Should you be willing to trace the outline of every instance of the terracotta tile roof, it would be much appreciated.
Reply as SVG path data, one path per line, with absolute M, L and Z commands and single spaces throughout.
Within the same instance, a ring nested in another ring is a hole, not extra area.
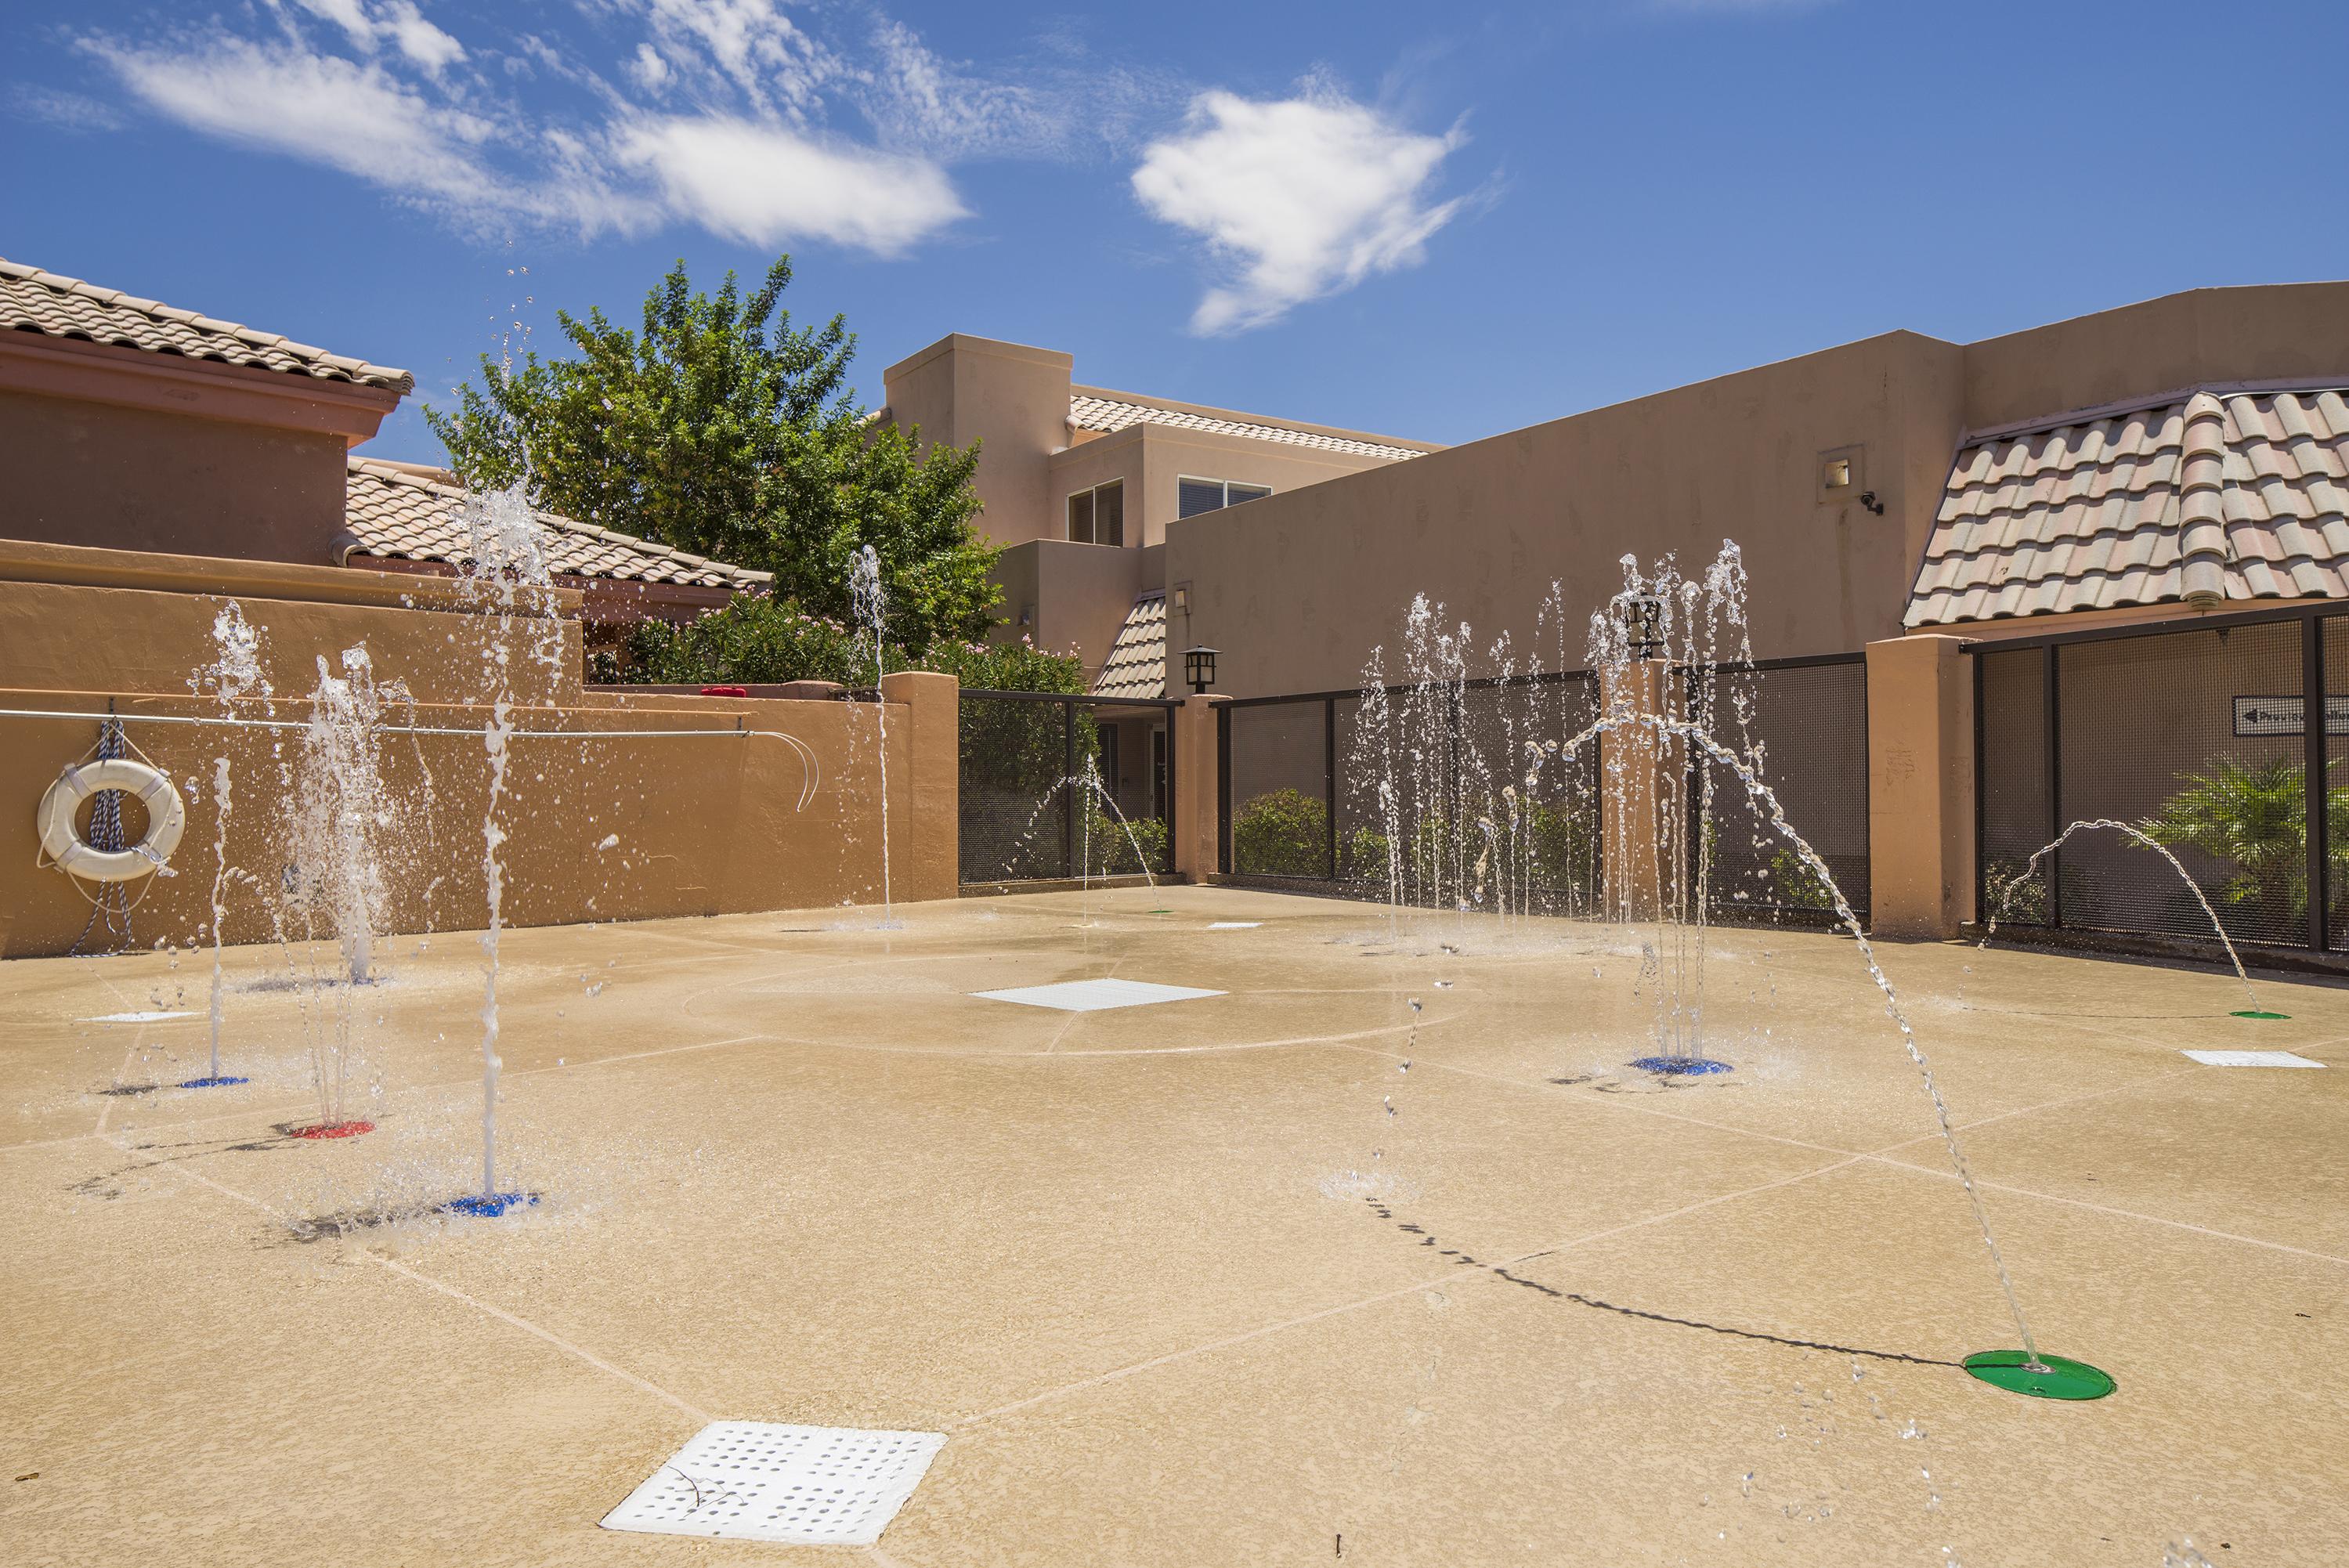
M 366 558 L 414 560 L 460 565 L 465 561 L 468 538 L 461 513 L 466 493 L 450 473 L 416 465 L 353 457 L 347 460 L 344 564 L 362 563 Z M 772 573 L 737 567 L 548 512 L 536 514 L 550 534 L 546 551 L 551 569 L 559 575 L 761 591 L 772 585 Z
M 2194 394 L 2178 402 L 1971 444 L 1959 452 L 1904 619 L 1909 627 L 2174 602 L 2201 608 L 2263 598 L 2349 597 L 2349 407 L 2340 391 Z
M 1368 457 L 1400 459 L 1425 455 L 1419 449 L 1379 442 L 1235 418 L 1167 408 L 1091 394 L 1076 394 L 1071 397 L 1069 422 L 1072 428 L 1111 434 L 1142 423 L 1223 434 Z
M 1092 688 L 1095 696 L 1164 698 L 1166 695 L 1166 612 L 1164 593 L 1145 594 L 1133 604 L 1118 633 Z
M 414 387 L 410 373 L 334 354 L 271 334 L 0 259 L 0 327 L 240 366 L 252 366 L 407 393 Z

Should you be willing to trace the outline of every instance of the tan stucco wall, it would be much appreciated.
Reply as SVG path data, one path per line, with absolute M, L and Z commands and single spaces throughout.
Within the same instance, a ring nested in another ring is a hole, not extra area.
M 1973 915 L 1975 807 L 1973 670 L 1961 637 L 1913 636 L 1872 643 L 1867 650 L 1870 918 L 1876 932 L 1895 936 L 1944 939 Z
M 334 432 L 275 428 L 0 389 L 0 537 L 134 550 L 327 564 L 329 540 L 344 523 L 346 439 Z
M 1217 712 L 1228 699 L 1214 695 L 1186 696 L 1174 712 L 1174 820 L 1172 825 L 1172 856 L 1175 870 L 1196 882 L 1211 881 L 1220 874 L 1221 814 Z
M 2195 290 L 1970 344 L 1965 348 L 1966 425 L 1978 429 L 2204 384 L 2349 377 L 2349 282 L 2331 282 Z
M 1128 548 L 1160 543 L 1177 511 L 1177 480 L 1185 475 L 1268 485 L 1281 491 L 1388 463 L 1387 459 L 1255 438 L 1146 424 L 1107 435 L 1069 428 L 1069 399 L 1077 390 L 1217 417 L 1246 418 L 1321 434 L 1361 434 L 1071 384 L 1071 355 L 956 333 L 891 366 L 885 373 L 888 416 L 899 428 L 919 427 L 926 440 L 983 444 L 974 484 L 984 504 L 979 527 L 999 545 L 1066 537 L 1067 496 L 1113 478 L 1126 480 L 1125 542 Z
M 521 925 L 878 901 L 880 878 L 874 727 L 870 705 L 580 691 L 576 622 L 561 620 L 552 688 L 525 696 L 515 723 L 529 730 L 686 729 L 711 735 L 516 741 L 507 807 L 508 923 Z M 363 642 L 380 682 L 404 678 L 418 700 L 415 723 L 467 734 L 384 737 L 385 774 L 407 809 L 396 834 L 392 925 L 400 931 L 477 927 L 486 921 L 480 850 L 487 771 L 477 674 L 489 618 L 447 609 L 301 600 L 305 587 L 363 597 L 379 574 L 152 558 L 146 575 L 160 582 L 173 572 L 233 591 L 263 639 L 279 718 L 305 719 L 316 658 Z M 184 589 L 23 581 L 36 572 L 99 578 L 124 559 L 114 552 L 19 547 L 0 553 L 0 707 L 214 715 L 217 705 L 188 696 L 188 674 L 212 657 L 211 627 L 222 596 Z M 288 853 L 275 807 L 301 744 L 298 732 L 130 724 L 129 738 L 194 798 L 174 877 L 144 879 L 136 927 L 141 940 L 191 941 L 210 916 L 212 760 L 230 757 L 239 808 L 231 817 L 229 860 L 273 886 Z M 0 856 L 22 870 L 0 882 L 0 956 L 63 952 L 82 931 L 89 909 L 64 874 L 36 865 L 36 805 L 50 779 L 89 751 L 99 727 L 88 718 L 0 718 Z M 888 686 L 892 884 L 900 901 L 951 896 L 956 892 L 954 681 L 910 672 Z M 264 940 L 271 932 L 266 907 L 250 887 L 236 897 L 225 926 L 232 941 Z M 788 744 L 740 730 L 785 730 L 815 752 L 822 783 L 802 812 L 801 760 Z M 436 584 L 425 603 L 445 607 L 448 593 Z
M 1012 547 L 1000 558 L 994 577 L 1004 587 L 1000 634 L 1013 639 L 1025 633 L 1039 647 L 1053 653 L 1075 652 L 1082 662 L 1088 681 L 1097 675 L 1120 626 L 1140 593 L 1164 583 L 1146 580 L 1146 570 L 1163 560 L 1161 553 L 1040 538 Z M 1022 628 L 1018 619 L 1030 605 L 1035 608 L 1034 624 Z
M 1056 455 L 1050 459 L 1051 492 L 1064 534 L 1067 496 L 1115 478 L 1126 482 L 1124 537 L 1127 547 L 1161 544 L 1179 514 L 1179 483 L 1184 477 L 1268 486 L 1278 494 L 1397 461 L 1218 433 L 1148 423 L 1096 438 Z
M 1899 620 L 1962 421 L 1961 349 L 1911 334 L 1896 334 L 1500 436 L 1173 525 L 1167 580 L 1193 584 L 1192 638 L 1224 649 L 1218 688 L 1240 696 L 1351 687 L 1372 645 L 1394 640 L 1413 593 L 1423 592 L 1486 639 L 1506 628 L 1526 645 L 1551 581 L 1565 583 L 1578 665 L 1582 620 L 1620 586 L 1619 556 L 1677 551 L 1684 567 L 1702 568 L 1727 537 L 1740 542 L 1752 581 L 1754 652 L 1760 657 L 1847 651 L 1899 631 Z M 1847 445 L 1865 446 L 1863 484 L 1886 504 L 1886 515 L 1817 500 L 1818 455 Z
M 886 369 L 884 376 L 890 418 L 901 428 L 919 427 L 923 439 L 961 446 L 982 442 L 974 485 L 984 505 L 978 526 L 995 542 L 1005 545 L 1063 533 L 1046 479 L 1048 455 L 1067 444 L 1071 356 L 1067 354 L 955 333 Z

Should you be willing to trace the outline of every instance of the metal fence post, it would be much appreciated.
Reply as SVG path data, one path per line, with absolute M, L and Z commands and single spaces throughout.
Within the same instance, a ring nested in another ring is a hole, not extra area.
M 1337 880 L 1339 873 L 1338 845 L 1337 748 L 1335 733 L 1336 698 L 1329 697 L 1324 700 L 1324 794 L 1327 850 L 1327 875 L 1331 882 Z
M 1217 860 L 1219 873 L 1228 875 L 1233 873 L 1231 774 L 1231 707 L 1226 703 L 1216 707 L 1217 820 Z
M 2326 753 L 2329 727 L 2323 651 L 2324 622 L 2313 614 L 2302 621 L 2305 846 L 2307 851 L 2306 941 L 2311 950 L 2322 952 L 2329 945 L 2329 913 Z
M 2060 696 L 2059 645 L 2049 644 L 2044 649 L 2044 769 L 2047 786 L 2047 831 L 2050 843 L 2061 838 L 2064 826 L 2062 809 L 2059 700 Z M 2053 928 L 2063 925 L 2061 849 L 2049 851 L 2048 924 Z
M 1063 826 L 1063 877 L 1075 875 L 1075 853 L 1077 820 L 1076 748 L 1074 727 L 1075 701 L 1061 704 L 1064 718 Z

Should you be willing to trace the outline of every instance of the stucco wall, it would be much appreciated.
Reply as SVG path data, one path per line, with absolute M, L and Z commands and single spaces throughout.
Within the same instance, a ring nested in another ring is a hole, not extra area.
M 1160 560 L 1156 552 L 1045 539 L 1031 540 L 1003 553 L 995 575 L 1004 589 L 1002 635 L 1016 638 L 1024 631 L 1039 647 L 1057 654 L 1075 650 L 1084 665 L 1088 681 L 1097 675 L 1117 632 L 1140 593 L 1162 583 L 1146 580 L 1145 568 Z M 1037 611 L 1033 625 L 1022 629 L 1019 615 L 1030 605 Z
M 526 925 L 878 901 L 881 883 L 874 705 L 580 691 L 574 621 L 555 622 L 552 684 L 527 695 L 514 719 L 523 730 L 690 730 L 692 735 L 515 739 L 506 805 L 507 921 Z M 489 618 L 447 608 L 304 601 L 301 591 L 363 595 L 378 574 L 286 568 L 222 569 L 209 571 L 262 631 L 279 718 L 306 721 L 316 657 L 364 643 L 378 680 L 405 679 L 418 700 L 412 723 L 464 734 L 384 736 L 382 760 L 400 812 L 388 833 L 394 930 L 477 928 L 487 920 L 481 858 L 487 769 L 477 676 Z M 102 575 L 109 552 L 0 551 L 0 707 L 216 715 L 217 705 L 188 696 L 188 673 L 212 657 L 211 627 L 222 598 L 192 591 L 22 580 L 48 563 L 52 575 Z M 282 817 L 302 746 L 299 731 L 131 723 L 129 738 L 191 797 L 175 877 L 145 879 L 136 921 L 140 941 L 192 941 L 210 915 L 214 759 L 229 757 L 233 784 L 228 860 L 260 880 L 235 892 L 225 927 L 231 941 L 265 940 L 273 929 L 261 888 L 274 888 L 291 855 Z M 36 805 L 58 769 L 83 758 L 98 736 L 91 718 L 0 718 L 0 855 L 21 870 L 0 882 L 0 956 L 62 953 L 84 929 L 89 908 L 63 872 L 36 867 Z M 952 678 L 912 674 L 890 677 L 888 751 L 893 891 L 904 902 L 954 894 L 955 739 Z M 786 742 L 742 731 L 786 731 L 814 752 L 821 785 L 802 812 L 801 758 Z M 208 564 L 181 559 L 175 569 L 195 576 Z M 269 717 L 259 704 L 244 704 L 239 717 Z
M 343 523 L 347 441 L 337 433 L 274 428 L 20 392 L 0 391 L 0 537 L 124 549 L 326 564 L 331 538 Z
M 1388 467 L 1394 461 L 1226 434 L 1146 423 L 1097 437 L 1050 459 L 1050 493 L 1061 528 L 1048 531 L 1048 536 L 1064 536 L 1067 498 L 1071 493 L 1116 478 L 1125 481 L 1124 542 L 1128 547 L 1163 544 L 1168 526 L 1179 517 L 1179 483 L 1185 477 L 1267 486 L 1279 494 L 1361 470 Z
M 1424 592 L 1486 640 L 1505 628 L 1527 640 L 1549 583 L 1563 582 L 1574 625 L 1620 587 L 1619 556 L 1677 552 L 1684 567 L 1702 567 L 1727 537 L 1741 543 L 1751 579 L 1754 653 L 1763 657 L 1856 650 L 1872 639 L 1894 634 L 1963 418 L 1961 348 L 1904 332 L 1489 438 L 1173 525 L 1166 579 L 1192 584 L 1193 621 L 1178 637 L 1220 647 L 1218 689 L 1238 696 L 1351 687 L 1371 645 L 1394 640 L 1413 594 Z M 1864 447 L 1863 489 L 1876 490 L 1886 514 L 1817 500 L 1819 455 L 1852 444 Z
M 2195 290 L 1971 344 L 1965 347 L 1966 424 L 1977 429 L 2203 384 L 2349 377 L 2349 283 L 2335 282 Z
M 994 542 L 1009 545 L 1037 537 L 1061 537 L 1064 532 L 1047 491 L 1046 463 L 1050 453 L 1067 445 L 1071 356 L 956 333 L 885 370 L 885 382 L 892 420 L 902 428 L 919 425 L 924 440 L 967 446 L 975 439 L 982 442 L 974 484 L 984 506 L 978 526 Z

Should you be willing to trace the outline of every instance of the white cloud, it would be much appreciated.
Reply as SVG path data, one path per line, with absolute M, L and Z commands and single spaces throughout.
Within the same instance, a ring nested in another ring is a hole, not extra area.
M 18 83 L 10 88 L 10 105 L 18 115 L 70 131 L 94 132 L 121 129 L 124 119 L 111 105 L 78 93 L 27 83 Z
M 691 74 L 703 74 L 730 86 L 759 118 L 780 114 L 802 120 L 816 108 L 823 88 L 841 75 L 842 67 L 833 53 L 783 15 L 776 0 L 621 0 L 624 5 L 643 14 L 667 65 Z
M 641 88 L 657 94 L 667 85 L 672 73 L 665 58 L 647 42 L 639 42 L 636 55 L 627 62 L 626 69 Z
M 1190 324 L 1201 335 L 1240 331 L 1270 324 L 1299 304 L 1352 286 L 1372 273 L 1420 263 L 1425 241 L 1462 210 L 1461 198 L 1429 205 L 1424 195 L 1446 158 L 1467 140 L 1457 126 L 1440 137 L 1410 132 L 1324 83 L 1309 81 L 1299 97 L 1264 103 L 1220 90 L 1194 98 L 1182 132 L 1148 145 L 1130 181 L 1136 195 L 1154 217 L 1200 235 L 1230 275 L 1204 295 Z
M 789 0 L 574 0 L 570 20 L 593 29 L 585 38 L 496 26 L 496 9 L 471 14 L 463 42 L 429 17 L 458 14 L 432 0 L 252 0 L 241 10 L 165 34 L 81 34 L 74 44 L 121 85 L 120 99 L 198 133 L 347 172 L 481 234 L 539 228 L 640 234 L 675 219 L 746 242 L 824 242 L 879 255 L 898 255 L 969 214 L 947 167 L 968 158 L 1013 157 L 1099 160 L 1113 155 L 1137 117 L 1161 118 L 1188 95 L 1108 63 L 1066 56 L 978 68 L 940 59 L 911 31 L 862 6 L 789 9 Z M 99 126 L 108 106 L 20 91 L 16 108 L 27 116 Z
M 466 57 L 464 49 L 453 36 L 424 18 L 412 0 L 394 0 L 380 26 L 409 59 L 434 75 Z
M 201 131 L 324 164 L 382 185 L 408 199 L 479 214 L 519 200 L 516 194 L 484 161 L 480 150 L 494 131 L 489 119 L 428 98 L 374 63 L 361 64 L 289 43 L 263 45 L 223 36 L 181 46 L 140 46 L 108 38 L 85 38 L 81 45 L 150 108 Z
M 886 256 L 898 254 L 967 212 L 946 173 L 933 163 L 844 144 L 827 144 L 780 126 L 716 115 L 636 121 L 620 128 L 612 139 L 615 157 L 623 167 L 646 170 L 655 178 L 671 211 L 720 235 L 771 247 L 799 240 L 823 240 Z

